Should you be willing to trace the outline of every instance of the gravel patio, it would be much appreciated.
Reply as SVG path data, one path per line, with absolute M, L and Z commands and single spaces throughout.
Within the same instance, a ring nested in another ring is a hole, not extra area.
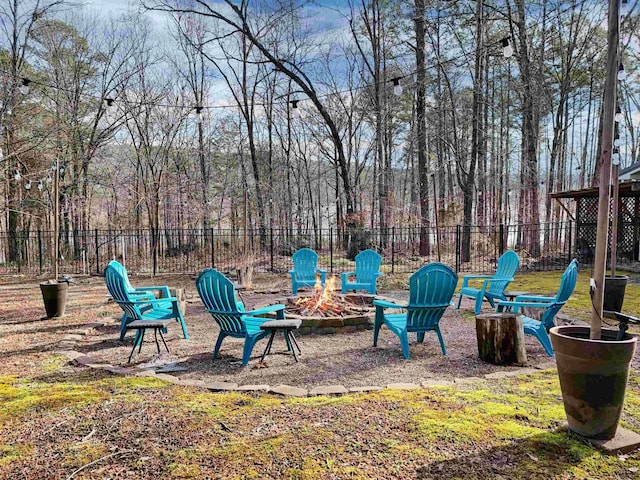
M 126 365 L 134 334 L 129 332 L 124 342 L 118 341 L 120 308 L 109 300 L 106 288 L 94 277 L 90 289 L 104 300 L 95 306 L 93 318 L 87 318 L 87 323 L 95 321 L 104 324 L 90 330 L 76 342 L 75 350 L 116 366 L 143 368 L 168 363 L 187 369 L 170 373 L 182 379 L 208 382 L 229 382 L 241 385 L 275 385 L 284 384 L 304 388 L 338 384 L 347 387 L 384 386 L 393 383 L 418 383 L 422 381 L 450 381 L 461 378 L 474 377 L 498 371 L 521 371 L 524 366 L 494 366 L 478 359 L 475 332 L 475 321 L 471 313 L 472 301 L 464 299 L 461 311 L 449 308 L 440 322 L 449 355 L 443 356 L 434 333 L 426 334 L 424 344 L 415 344 L 415 334 L 411 339 L 411 360 L 404 360 L 398 339 L 383 326 L 377 348 L 372 347 L 373 331 L 369 330 L 346 333 L 297 335 L 302 354 L 298 363 L 286 352 L 284 340 L 279 333 L 275 339 L 271 354 L 265 358 L 265 366 L 258 363 L 266 344 L 266 339 L 257 343 L 248 367 L 243 367 L 241 363 L 243 340 L 227 337 L 222 345 L 220 358 L 212 359 L 212 351 L 219 329 L 202 305 L 193 285 L 183 279 L 179 283 L 185 290 L 187 298 L 185 317 L 190 339 L 183 339 L 178 324 L 171 324 L 166 338 L 171 355 L 163 354 L 158 360 L 152 335 L 147 335 L 140 355 L 136 352 L 130 365 Z M 243 300 L 249 308 L 267 303 L 288 293 L 286 285 L 276 285 L 275 288 L 248 290 L 242 293 Z M 553 361 L 533 338 L 527 336 L 526 345 L 528 360 L 526 367 L 533 367 Z M 408 291 L 384 291 L 384 296 L 404 300 L 408 297 Z M 167 279 L 167 284 L 176 284 L 174 279 Z M 81 294 L 72 290 L 72 295 Z M 491 311 L 487 304 L 486 311 Z

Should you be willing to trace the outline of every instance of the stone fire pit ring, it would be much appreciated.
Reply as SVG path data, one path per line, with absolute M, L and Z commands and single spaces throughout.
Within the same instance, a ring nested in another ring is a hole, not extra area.
M 344 295 L 338 293 L 334 294 L 350 304 L 349 311 L 350 312 L 326 316 L 320 316 L 316 315 L 308 316 L 302 315 L 290 311 L 291 307 L 301 298 L 305 298 L 313 294 L 305 295 L 305 292 L 301 292 L 301 295 L 277 298 L 265 304 L 256 307 L 261 308 L 275 304 L 285 304 L 286 319 L 299 319 L 303 322 L 297 333 L 304 335 L 313 333 L 320 334 L 348 333 L 363 330 L 369 330 L 373 329 L 373 321 L 375 308 L 373 306 L 373 300 L 378 297 L 369 294 L 351 293 Z

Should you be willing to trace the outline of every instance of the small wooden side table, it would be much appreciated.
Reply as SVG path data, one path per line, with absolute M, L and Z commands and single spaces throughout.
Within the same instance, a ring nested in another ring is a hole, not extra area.
M 259 327 L 263 330 L 270 331 L 271 334 L 264 352 L 261 358 L 260 362 L 264 361 L 265 356 L 270 353 L 271 348 L 275 334 L 278 330 L 282 331 L 286 342 L 288 351 L 292 353 L 296 363 L 298 359 L 294 348 L 294 344 L 300 354 L 301 352 L 292 330 L 297 330 L 303 322 L 299 319 L 295 320 L 284 320 L 272 320 L 264 323 Z
M 155 342 L 157 347 L 157 353 L 160 354 L 160 348 L 157 336 L 159 331 L 163 344 L 169 354 L 169 350 L 161 330 L 170 324 L 172 320 L 168 319 L 165 320 L 137 320 L 126 325 L 126 330 L 141 330 L 140 335 L 141 335 L 138 353 L 140 353 L 146 329 L 153 329 L 154 331 Z M 136 343 L 134 339 L 134 345 L 127 363 L 130 363 L 136 348 Z M 136 334 L 136 339 L 138 338 Z

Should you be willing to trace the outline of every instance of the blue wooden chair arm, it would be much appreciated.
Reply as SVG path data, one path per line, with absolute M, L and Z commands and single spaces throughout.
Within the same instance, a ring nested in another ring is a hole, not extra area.
M 523 296 L 518 296 L 515 300 L 515 301 L 520 302 L 549 302 L 554 300 L 556 296 L 545 296 L 525 295 L 521 295 Z
M 483 285 L 482 286 L 481 291 L 484 292 L 486 291 L 488 286 L 493 282 L 499 281 L 502 282 L 512 282 L 514 278 L 505 278 L 503 277 L 499 278 L 495 277 L 491 277 L 483 281 Z
M 341 278 L 342 276 L 343 281 L 351 275 L 356 275 L 356 272 L 354 271 L 348 271 L 350 272 L 345 272 L 341 273 Z
M 322 286 L 323 285 L 324 285 L 326 280 L 327 270 L 321 269 L 317 269 L 317 272 L 320 273 Z
M 464 288 L 468 286 L 468 284 L 469 280 L 474 279 L 490 279 L 494 277 L 490 275 L 471 275 L 463 277 L 463 281 L 462 288 Z
M 293 276 L 296 273 L 295 270 L 289 270 L 288 273 Z
M 407 305 L 402 305 L 391 302 L 384 300 L 377 299 L 372 303 L 377 307 L 388 308 L 405 309 L 409 306 Z
M 497 303 L 496 311 L 502 312 L 504 307 L 511 307 L 515 313 L 522 307 L 533 308 L 547 308 L 553 305 L 553 302 L 549 302 L 548 297 L 546 302 L 539 302 L 513 301 L 506 301 L 498 300 Z
M 250 316 L 255 316 L 264 314 L 274 312 L 278 313 L 277 318 L 284 318 L 284 313 L 285 305 L 281 304 L 277 304 L 262 308 L 249 311 L 244 313 Z
M 133 302 L 134 304 L 139 305 L 144 305 L 149 304 L 153 305 L 165 303 L 169 302 L 173 303 L 177 303 L 178 299 L 175 297 L 169 297 L 165 298 L 146 300 L 137 300 Z

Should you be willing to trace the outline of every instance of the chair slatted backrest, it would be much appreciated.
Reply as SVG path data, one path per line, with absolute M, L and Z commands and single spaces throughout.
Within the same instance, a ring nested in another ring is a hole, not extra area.
M 317 271 L 318 257 L 317 253 L 310 249 L 306 248 L 302 248 L 294 253 L 292 257 L 296 279 L 300 281 L 311 281 L 315 280 Z
M 201 299 L 207 310 L 213 317 L 223 331 L 235 334 L 246 334 L 246 329 L 241 319 L 243 314 L 243 310 L 237 301 L 235 287 L 232 281 L 220 272 L 214 269 L 206 269 L 201 272 L 196 281 L 197 290 Z
M 112 265 L 113 261 L 105 268 L 105 282 L 109 292 L 115 301 L 119 304 L 126 314 L 129 319 L 134 320 L 142 319 L 143 315 L 138 307 L 130 296 L 130 291 L 127 287 L 126 277 L 122 274 L 122 270 L 118 266 Z M 117 261 L 116 263 L 121 267 L 124 268 Z
M 115 260 L 112 260 L 108 265 L 114 268 L 123 276 L 124 282 L 125 287 L 128 292 L 133 292 L 135 289 L 131 284 L 128 277 L 128 273 L 126 269 L 122 264 Z
M 574 291 L 578 275 L 578 260 L 573 259 L 562 275 L 560 286 L 552 305 L 542 315 L 541 321 L 547 329 L 551 328 L 555 326 L 554 321 L 555 316 L 568 300 Z
M 448 266 L 437 261 L 423 266 L 410 277 L 409 287 L 410 295 L 408 307 L 407 326 L 408 331 L 431 328 L 437 324 L 449 305 L 454 293 L 458 279 L 457 274 Z
M 512 250 L 508 250 L 502 255 L 498 259 L 496 271 L 493 277 L 493 281 L 488 286 L 487 290 L 489 293 L 502 294 L 510 282 L 513 278 L 519 267 L 520 260 L 518 254 Z
M 382 258 L 378 253 L 372 250 L 364 250 L 355 257 L 355 263 L 356 281 L 360 283 L 366 283 L 373 282 L 375 278 L 375 274 L 379 272 Z

